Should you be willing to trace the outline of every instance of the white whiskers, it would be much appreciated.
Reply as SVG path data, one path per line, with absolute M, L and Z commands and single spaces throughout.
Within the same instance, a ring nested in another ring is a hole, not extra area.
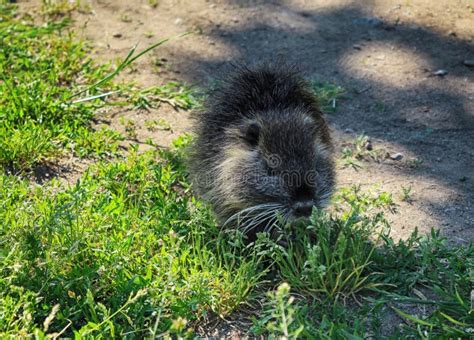
M 277 223 L 279 214 L 287 213 L 285 208 L 282 204 L 276 203 L 264 203 L 244 209 L 234 214 L 227 219 L 223 225 L 224 226 L 234 223 L 237 228 L 241 229 L 244 233 L 248 233 L 258 227 L 262 227 L 262 232 L 271 232 Z

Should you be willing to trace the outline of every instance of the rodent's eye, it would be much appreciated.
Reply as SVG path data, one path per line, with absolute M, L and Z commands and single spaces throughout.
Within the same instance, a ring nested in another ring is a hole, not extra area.
M 260 136 L 260 128 L 258 124 L 254 123 L 252 123 L 246 128 L 244 138 L 251 146 L 256 146 L 258 143 Z

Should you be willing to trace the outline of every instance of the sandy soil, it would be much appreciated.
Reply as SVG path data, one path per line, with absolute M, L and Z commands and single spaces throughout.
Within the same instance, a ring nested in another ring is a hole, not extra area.
M 131 71 L 121 76 L 145 86 L 160 84 L 173 79 L 205 86 L 225 70 L 229 62 L 251 62 L 274 58 L 279 55 L 300 65 L 309 78 L 331 81 L 345 88 L 349 98 L 338 102 L 338 111 L 328 116 L 338 147 L 360 134 L 369 136 L 374 147 L 391 154 L 400 153 L 404 156 L 399 161 L 367 162 L 358 171 L 340 166 L 338 170 L 338 182 L 341 187 L 359 183 L 365 188 L 377 188 L 393 193 L 399 208 L 390 217 L 395 238 L 407 237 L 415 227 L 424 233 L 437 226 L 453 242 L 471 242 L 474 238 L 474 68 L 464 64 L 465 60 L 474 60 L 474 0 L 390 0 L 380 1 L 318 0 L 269 1 L 261 0 L 102 0 L 88 1 L 82 0 L 82 10 L 73 14 L 77 33 L 92 42 L 98 59 L 106 61 L 124 57 L 132 46 L 138 43 L 143 48 L 160 39 L 188 32 L 192 34 L 164 45 L 139 61 Z M 173 138 L 190 129 L 189 113 L 176 111 L 165 105 L 147 112 L 130 110 L 107 112 L 101 118 L 122 130 L 120 119 L 132 119 L 137 125 L 138 140 L 143 141 L 151 137 L 157 145 L 168 145 Z M 173 128 L 169 131 L 150 131 L 143 125 L 147 120 L 165 118 Z M 398 196 L 402 187 L 412 187 L 412 200 L 404 203 Z M 448 73 L 440 77 L 433 73 L 443 69 Z M 27 8 L 34 2 L 26 1 L 20 4 Z

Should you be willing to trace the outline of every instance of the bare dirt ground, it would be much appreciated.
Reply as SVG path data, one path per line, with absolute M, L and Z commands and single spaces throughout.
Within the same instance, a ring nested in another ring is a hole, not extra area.
M 407 237 L 416 226 L 423 233 L 437 226 L 453 242 L 471 242 L 474 238 L 474 68 L 465 64 L 474 61 L 474 0 L 433 1 L 423 0 L 352 1 L 348 0 L 291 1 L 240 0 L 134 0 L 97 0 L 80 2 L 82 10 L 73 14 L 75 29 L 79 35 L 91 41 L 98 59 L 108 61 L 123 58 L 136 42 L 143 48 L 163 38 L 189 32 L 194 34 L 167 43 L 139 61 L 132 70 L 122 76 L 142 86 L 149 86 L 177 80 L 206 87 L 225 70 L 229 62 L 253 62 L 282 56 L 291 62 L 297 63 L 309 78 L 330 81 L 345 88 L 348 98 L 339 102 L 337 112 L 327 116 L 338 146 L 362 133 L 370 138 L 374 147 L 390 154 L 402 153 L 403 159 L 364 163 L 360 170 L 339 166 L 338 182 L 341 187 L 359 183 L 363 188 L 377 188 L 393 193 L 398 205 L 397 212 L 391 215 L 394 238 Z M 175 137 L 188 130 L 190 125 L 189 112 L 176 111 L 165 104 L 148 111 L 127 110 L 106 112 L 100 117 L 117 129 L 124 131 L 123 120 L 131 120 L 136 124 L 139 142 L 151 137 L 156 144 L 166 146 Z M 171 130 L 148 131 L 145 121 L 161 118 L 171 123 Z M 413 188 L 410 203 L 398 199 L 402 186 Z M 20 4 L 26 9 L 36 1 L 25 1 Z M 446 75 L 434 75 L 439 70 L 447 71 Z M 64 176 L 78 177 L 69 171 Z

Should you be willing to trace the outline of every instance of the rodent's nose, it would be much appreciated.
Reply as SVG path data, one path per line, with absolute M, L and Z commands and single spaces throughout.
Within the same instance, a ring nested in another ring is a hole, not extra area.
M 296 217 L 308 217 L 311 215 L 312 209 L 314 204 L 313 201 L 300 201 L 293 204 L 293 212 Z

